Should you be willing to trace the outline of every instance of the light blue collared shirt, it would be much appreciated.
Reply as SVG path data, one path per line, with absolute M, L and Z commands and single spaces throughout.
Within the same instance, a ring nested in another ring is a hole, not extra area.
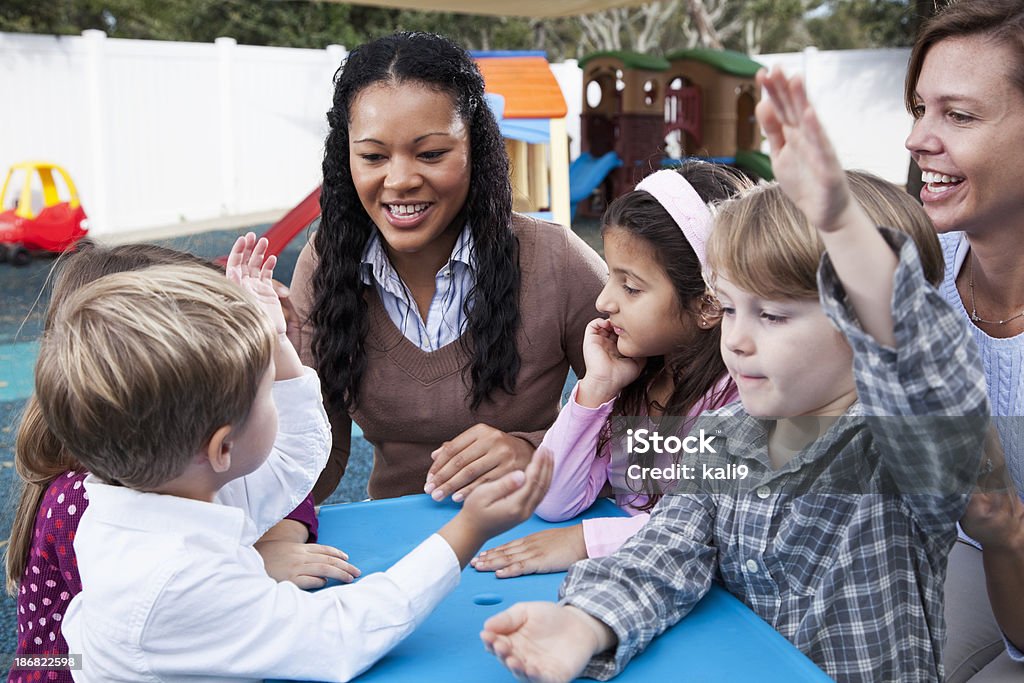
M 475 257 L 471 232 L 467 224 L 458 236 L 450 257 L 435 276 L 435 292 L 428 311 L 426 321 L 422 319 L 411 292 L 395 270 L 381 241 L 379 232 L 374 231 L 364 248 L 361 265 L 363 284 L 373 284 L 391 320 L 407 339 L 424 351 L 435 351 L 458 339 L 463 333 L 467 320 L 464 305 L 475 284 Z

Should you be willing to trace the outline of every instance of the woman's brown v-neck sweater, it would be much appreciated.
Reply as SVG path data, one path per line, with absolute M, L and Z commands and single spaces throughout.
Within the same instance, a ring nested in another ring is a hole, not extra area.
M 521 362 L 514 396 L 498 390 L 476 411 L 471 410 L 463 371 L 472 361 L 459 341 L 427 353 L 409 341 L 391 321 L 373 286 L 365 290 L 370 326 L 366 342 L 367 366 L 361 382 L 359 406 L 350 414 L 327 407 L 335 438 L 331 458 L 313 492 L 317 502 L 332 494 L 345 470 L 350 452 L 351 419 L 355 420 L 374 449 L 374 461 L 369 483 L 369 495 L 377 499 L 422 492 L 432 451 L 475 424 L 484 423 L 539 445 L 547 429 L 554 423 L 569 365 L 581 377 L 584 371 L 582 341 L 586 326 L 597 314 L 594 303 L 607 277 L 607 267 L 595 252 L 566 227 L 515 214 L 512 227 L 519 240 L 520 290 L 520 327 L 516 339 Z M 312 297 L 311 283 L 317 256 L 308 244 L 299 257 L 292 283 L 291 299 L 300 320 L 308 320 Z M 300 330 L 296 345 L 304 362 L 315 368 L 310 348 L 312 330 L 308 325 Z

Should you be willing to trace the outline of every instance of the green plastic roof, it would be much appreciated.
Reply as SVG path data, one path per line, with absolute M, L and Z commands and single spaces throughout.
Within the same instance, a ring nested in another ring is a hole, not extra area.
M 670 65 L 666 59 L 657 56 L 626 51 L 600 51 L 585 56 L 579 62 L 580 68 L 584 68 L 588 62 L 594 59 L 602 57 L 613 57 L 621 60 L 627 68 L 648 70 L 653 71 L 662 71 L 668 69 Z
M 727 74 L 743 77 L 753 77 L 763 65 L 751 59 L 746 55 L 735 51 L 727 50 L 717 50 L 706 48 L 695 48 L 675 52 L 667 56 L 668 60 L 688 59 L 701 62 Z

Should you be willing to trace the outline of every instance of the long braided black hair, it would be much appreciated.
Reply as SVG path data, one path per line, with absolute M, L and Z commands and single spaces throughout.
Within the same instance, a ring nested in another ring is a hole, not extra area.
M 457 220 L 468 221 L 474 239 L 475 285 L 467 297 L 467 331 L 458 340 L 473 358 L 464 375 L 470 407 L 475 409 L 497 390 L 513 393 L 521 361 L 515 343 L 519 320 L 519 291 L 518 242 L 512 231 L 512 195 L 508 160 L 500 130 L 484 99 L 484 81 L 470 54 L 442 36 L 416 32 L 401 32 L 372 41 L 353 50 L 336 74 L 333 104 L 327 115 L 330 130 L 325 143 L 320 227 L 313 241 L 319 259 L 313 277 L 312 348 L 329 406 L 351 410 L 358 405 L 360 383 L 366 368 L 365 340 L 369 330 L 368 309 L 360 276 L 361 254 L 375 227 L 359 200 L 350 170 L 349 127 L 352 102 L 363 89 L 375 83 L 412 83 L 446 93 L 468 129 L 471 152 L 471 177 L 466 203 Z

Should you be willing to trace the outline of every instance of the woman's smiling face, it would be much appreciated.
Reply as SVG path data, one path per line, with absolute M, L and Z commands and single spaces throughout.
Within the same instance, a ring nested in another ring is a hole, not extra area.
M 922 170 L 923 187 L 921 197 L 925 210 L 940 233 L 956 229 L 967 220 L 982 217 L 985 222 L 997 222 L 1001 204 L 1023 196 L 1020 179 L 1024 171 L 1024 92 L 1010 79 L 1010 71 L 1018 61 L 1017 54 L 1010 48 L 981 35 L 941 39 L 926 54 L 915 89 L 915 124 L 905 144 Z
M 470 184 L 471 166 L 469 131 L 449 95 L 416 82 L 384 82 L 368 86 L 355 97 L 349 115 L 350 167 L 354 185 L 363 207 L 381 233 L 389 254 L 421 254 L 430 259 L 446 260 L 462 227 L 461 221 L 456 220 L 465 205 Z

